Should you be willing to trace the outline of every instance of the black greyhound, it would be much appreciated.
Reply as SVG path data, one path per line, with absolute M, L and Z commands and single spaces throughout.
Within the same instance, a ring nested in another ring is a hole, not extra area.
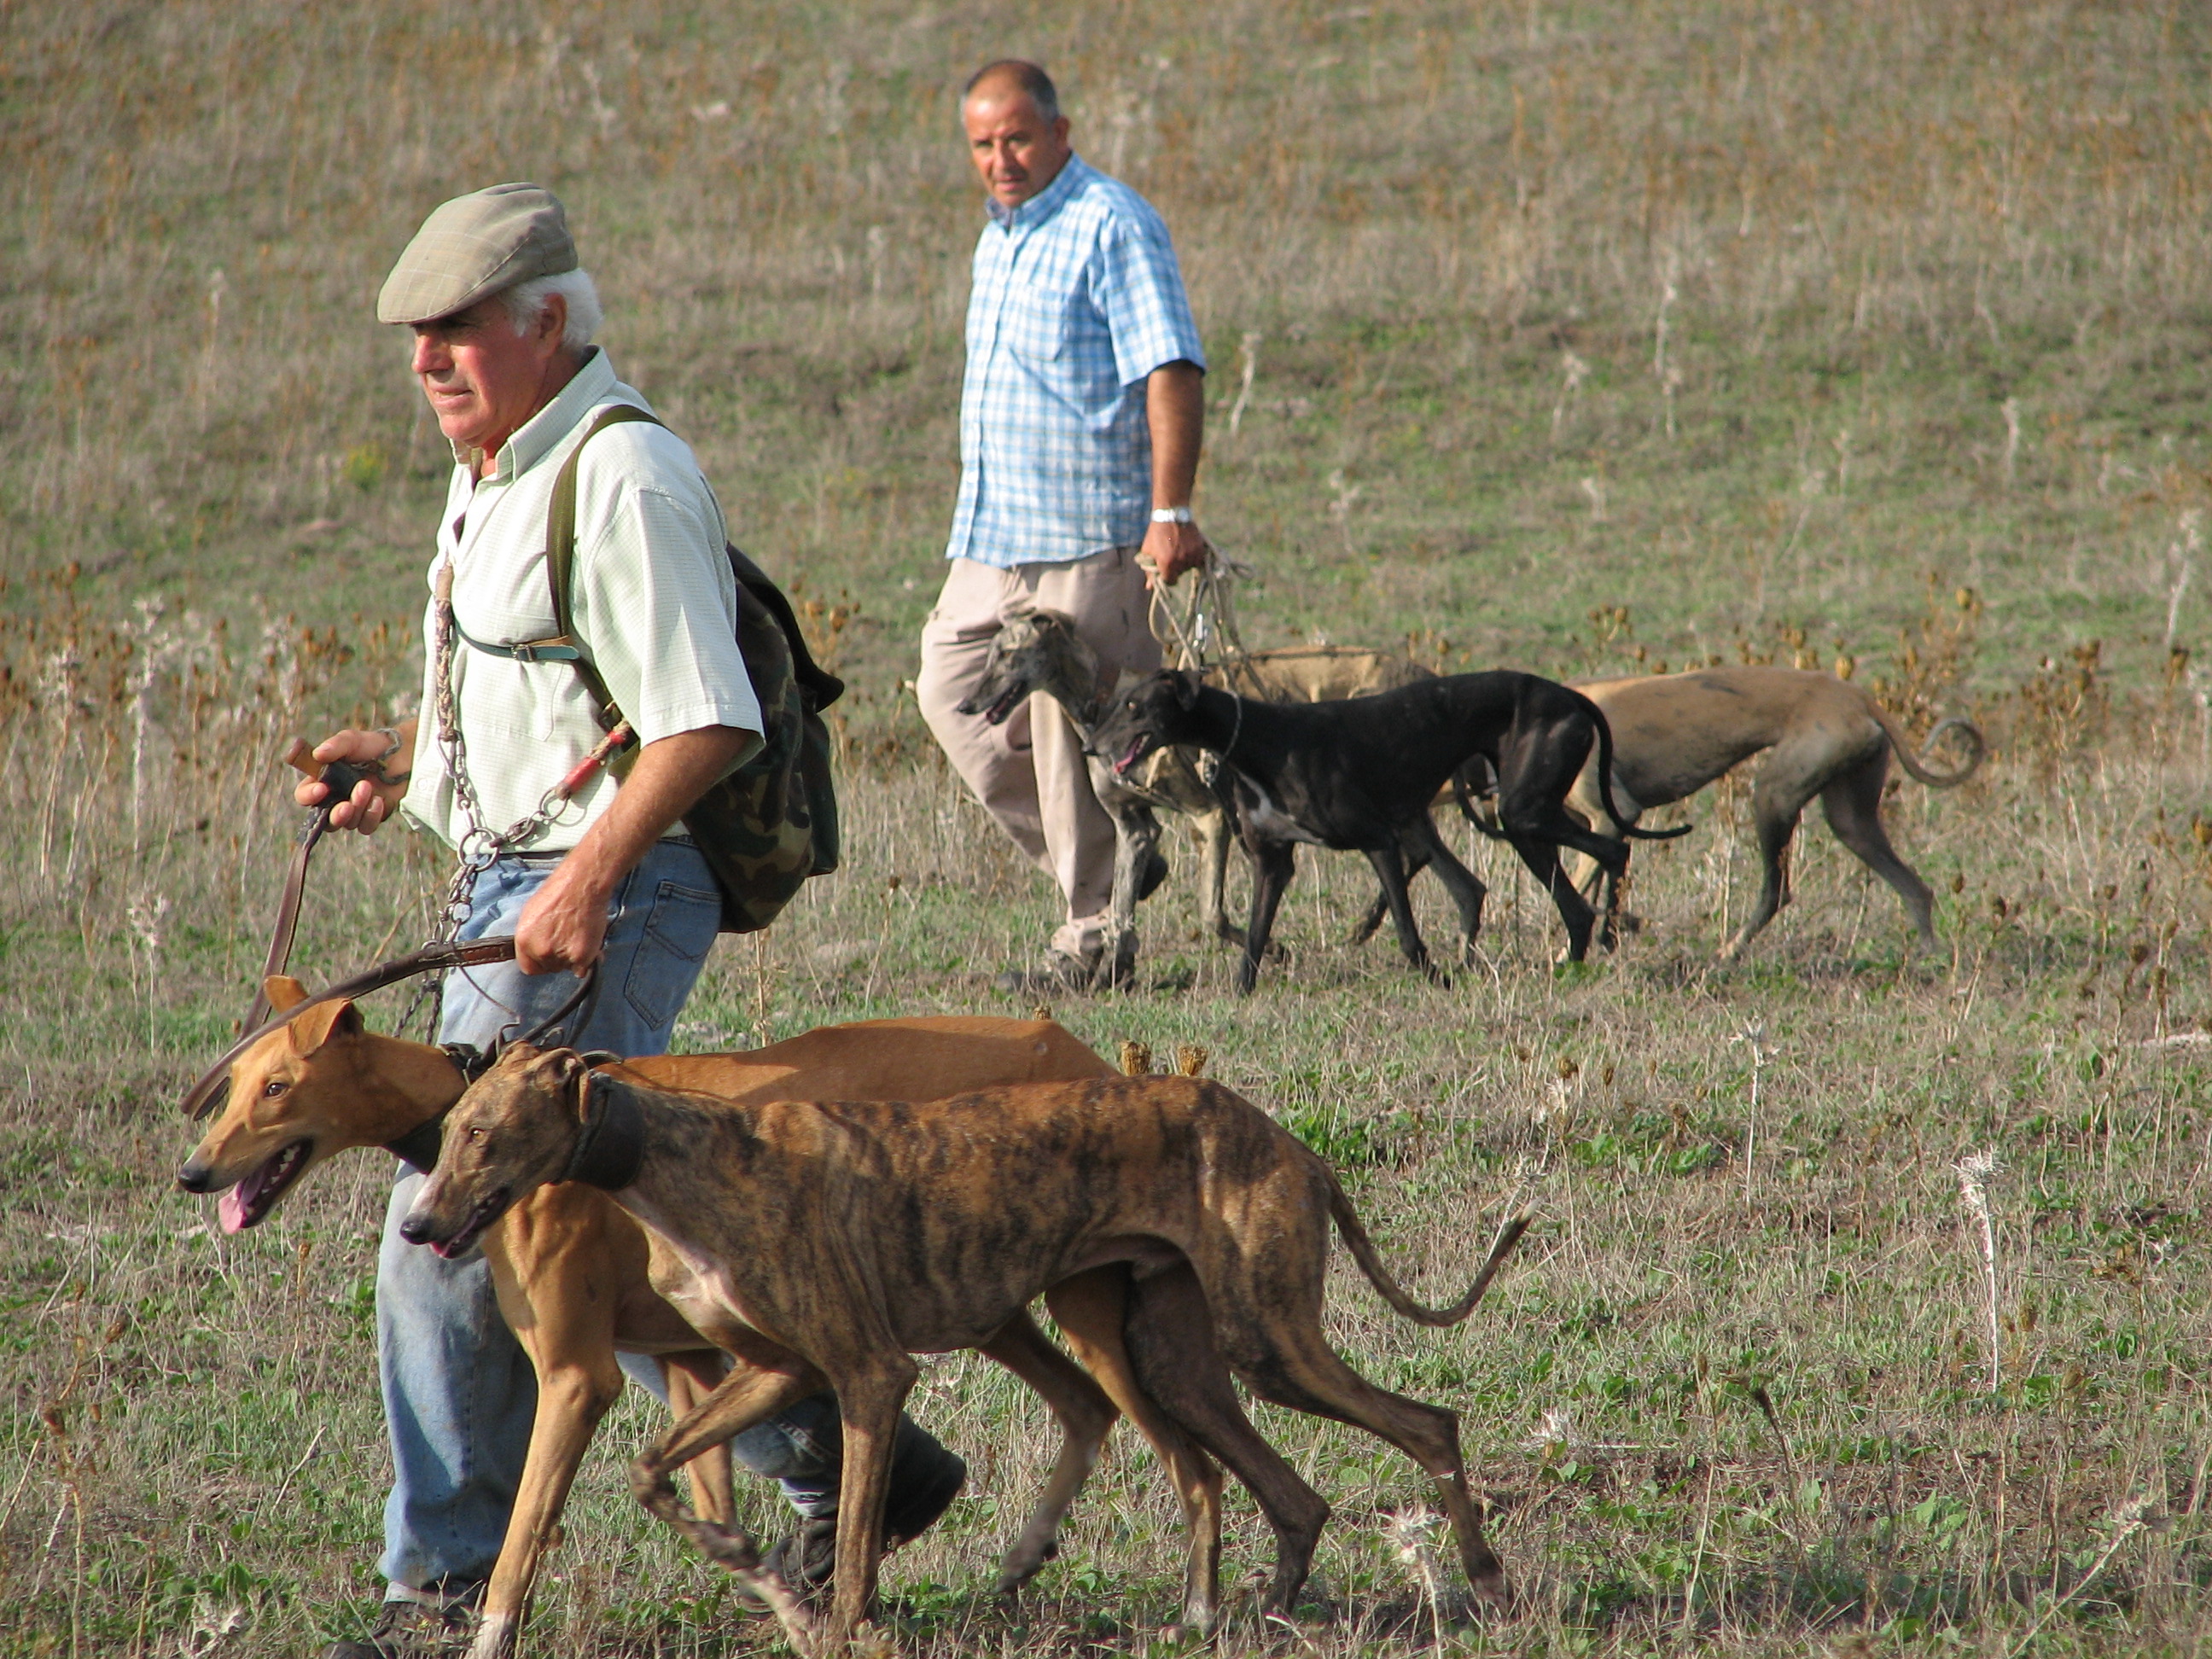
M 1441 789 L 1479 756 L 1498 778 L 1498 813 L 1502 835 L 1553 898 L 1569 934 L 1568 959 L 1582 961 L 1590 943 L 1595 915 L 1559 866 L 1558 848 L 1571 847 L 1610 869 L 1626 861 L 1623 842 L 1592 833 L 1563 805 L 1595 742 L 1605 807 L 1628 836 L 1666 839 L 1686 832 L 1630 830 L 1611 802 L 1612 738 L 1601 711 L 1580 692 L 1529 674 L 1502 671 L 1443 677 L 1348 701 L 1305 705 L 1264 704 L 1205 685 L 1189 672 L 1167 670 L 1120 692 L 1092 732 L 1093 751 L 1123 774 L 1162 745 L 1206 749 L 1220 761 L 1214 785 L 1231 814 L 1253 868 L 1252 900 L 1237 988 L 1252 989 L 1281 897 L 1294 872 L 1297 842 L 1365 853 L 1381 881 L 1402 952 L 1416 969 L 1440 979 L 1414 922 L 1407 893 L 1407 860 L 1426 856 L 1458 906 L 1468 947 L 1479 931 L 1485 887 L 1445 846 L 1427 811 Z

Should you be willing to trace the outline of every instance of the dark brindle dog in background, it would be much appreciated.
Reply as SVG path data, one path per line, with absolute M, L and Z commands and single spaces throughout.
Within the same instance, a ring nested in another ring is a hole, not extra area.
M 1595 913 L 1559 868 L 1559 848 L 1572 848 L 1615 871 L 1627 861 L 1623 842 L 1594 834 L 1563 806 L 1595 745 L 1601 787 L 1612 768 L 1612 740 L 1601 711 L 1581 693 L 1529 674 L 1501 671 L 1439 678 L 1346 702 L 1304 705 L 1264 704 L 1206 686 L 1186 672 L 1157 673 L 1120 696 L 1093 732 L 1094 751 L 1124 775 L 1163 745 L 1209 750 L 1221 762 L 1214 785 L 1232 814 L 1253 868 L 1251 906 L 1237 987 L 1250 991 L 1301 842 L 1366 854 L 1382 884 L 1402 952 L 1415 968 L 1440 979 L 1415 924 L 1406 890 L 1408 857 L 1431 861 L 1458 907 L 1468 948 L 1479 932 L 1485 888 L 1443 843 L 1428 811 L 1440 790 L 1474 760 L 1486 761 L 1497 779 L 1500 831 L 1554 902 L 1569 934 L 1568 959 L 1582 961 L 1590 943 Z M 1684 833 L 1640 831 L 1622 824 L 1623 834 L 1655 840 Z

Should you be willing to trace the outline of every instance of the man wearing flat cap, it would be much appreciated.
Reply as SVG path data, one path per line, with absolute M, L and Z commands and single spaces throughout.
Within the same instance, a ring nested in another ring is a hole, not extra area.
M 392 729 L 335 732 L 314 750 L 318 759 L 380 763 L 382 776 L 333 808 L 331 823 L 369 834 L 396 811 L 447 843 L 467 871 L 459 937 L 514 934 L 515 961 L 453 976 L 444 988 L 440 1041 L 489 1052 L 503 1031 L 528 1029 L 557 1012 L 595 962 L 600 989 L 563 1036 L 571 1046 L 636 1056 L 663 1053 L 719 928 L 721 900 L 707 862 L 683 830 L 681 814 L 759 745 L 763 718 L 735 640 L 736 593 L 720 506 L 684 441 L 650 419 L 601 423 L 609 408 L 650 409 L 592 342 L 603 313 L 556 197 L 533 185 L 508 183 L 446 202 L 424 223 L 382 288 L 378 317 L 413 332 L 412 369 L 456 460 L 430 569 L 422 715 Z M 379 1364 L 396 1473 L 385 1516 L 387 1601 L 372 1633 L 329 1647 L 325 1659 L 414 1659 L 463 1651 L 507 1526 L 529 1444 L 537 1386 L 525 1353 L 501 1318 L 480 1252 L 447 1260 L 398 1237 L 423 1175 L 403 1164 L 386 1218 L 377 1276 Z M 732 1450 L 756 1472 L 781 1477 L 802 1523 L 777 1560 L 794 1583 L 826 1562 L 838 1498 L 835 1400 L 822 1395 L 738 1438 Z M 886 1527 L 909 1538 L 941 1514 L 964 1480 L 964 1464 L 915 1425 L 901 1423 Z M 556 480 L 574 459 L 573 633 L 562 650 L 544 560 Z M 635 756 L 621 781 L 604 766 L 566 786 L 605 738 L 575 659 L 582 655 L 635 728 Z M 657 1368 L 640 1360 L 639 1380 L 659 1391 Z M 326 791 L 312 781 L 297 796 L 312 806 Z

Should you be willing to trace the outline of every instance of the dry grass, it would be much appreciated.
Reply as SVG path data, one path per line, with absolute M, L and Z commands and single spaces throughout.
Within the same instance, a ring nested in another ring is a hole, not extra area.
M 2181 827 L 2204 787 L 2198 713 L 2121 696 L 2058 765 L 2021 749 L 1952 797 L 1905 787 L 1890 812 L 1908 857 L 1949 892 L 1944 953 L 1911 956 L 1893 899 L 1813 828 L 1798 855 L 1798 899 L 1741 969 L 1710 965 L 1749 879 L 1726 793 L 1699 804 L 1697 840 L 1644 853 L 1635 901 L 1651 925 L 1614 963 L 1554 976 L 1549 911 L 1503 866 L 1483 963 L 1449 992 L 1419 986 L 1385 949 L 1336 943 L 1367 884 L 1351 861 L 1310 866 L 1281 930 L 1291 957 L 1249 1003 L 1228 996 L 1228 957 L 1181 939 L 1182 896 L 1155 905 L 1146 992 L 1060 1009 L 1094 1044 L 1191 1042 L 1345 1170 L 1387 1247 L 1433 1293 L 1459 1278 L 1504 1209 L 1533 1200 L 1544 1218 L 1522 1264 L 1470 1327 L 1427 1334 L 1393 1322 L 1356 1280 L 1339 1285 L 1334 1330 L 1372 1376 L 1461 1410 L 1528 1609 L 1510 1623 L 1446 1632 L 1466 1648 L 1635 1650 L 1697 1639 L 1747 1652 L 1956 1629 L 1973 1642 L 2185 1650 L 2197 1640 L 2208 1421 L 2199 1389 L 2206 1152 L 2203 836 Z M 369 1577 L 382 1460 L 369 1373 L 368 1274 L 383 1164 L 364 1155 L 325 1172 L 260 1232 L 226 1241 L 165 1183 L 189 1136 L 168 1106 L 242 999 L 288 815 L 247 778 L 204 830 L 191 789 L 130 788 L 141 708 L 155 775 L 197 781 L 207 757 L 299 721 L 272 686 L 371 699 L 373 674 L 285 638 L 170 664 L 142 699 L 117 634 L 64 610 L 84 662 L 66 741 L 33 743 L 56 701 L 10 710 L 7 786 L 56 827 L 9 856 L 9 1063 L 24 1085 L 0 1124 L 8 1350 L 3 1651 L 290 1653 L 310 1626 L 346 1629 Z M 854 771 L 851 865 L 766 939 L 726 947 L 684 1033 L 701 1048 L 774 1038 L 828 1018 L 997 1006 L 983 986 L 1037 931 L 1036 885 L 933 767 Z M 976 1465 L 974 1497 L 896 1568 L 910 1642 L 963 1653 L 1024 1643 L 1143 1648 L 1170 1608 L 1177 1527 L 1147 1456 L 1126 1449 L 1105 1468 L 1020 1627 L 982 1598 L 993 1547 L 1042 1474 L 1040 1413 L 992 1368 L 957 1359 L 927 1371 L 918 1408 Z M 544 1651 L 714 1653 L 765 1638 L 622 1494 L 617 1462 L 651 1426 L 636 1401 L 611 1422 L 581 1486 L 538 1628 Z M 1346 1431 L 1270 1411 L 1264 1425 L 1337 1505 L 1309 1633 L 1329 1653 L 1425 1644 L 1429 1617 L 1386 1529 L 1421 1493 L 1402 1458 Z M 390 836 L 326 857 L 305 957 L 350 963 L 372 938 L 419 929 L 431 860 Z M 1989 1151 L 1993 1281 L 1950 1166 Z M 1240 1509 L 1231 1559 L 1247 1581 L 1266 1559 L 1264 1532 Z M 137 650 L 191 635 L 188 621 L 131 623 Z M 1762 1031 L 1755 1142 L 1747 1027 Z M 52 636 L 17 629 L 19 676 Z M 1990 1309 L 2001 1322 L 1996 1378 L 1981 1333 Z
M 1031 50 L 1060 70 L 1087 153 L 1137 181 L 1173 222 L 1221 387 L 1206 517 L 1271 577 L 1243 606 L 1255 645 L 1310 632 L 1560 672 L 1746 657 L 1850 665 L 1915 726 L 1971 708 L 1999 751 L 1966 789 L 1893 796 L 1894 838 L 1942 894 L 1942 951 L 1911 954 L 1893 898 L 1808 826 L 1790 908 L 1741 969 L 1711 965 L 1752 879 L 1737 786 L 1692 802 L 1696 836 L 1640 852 L 1634 902 L 1651 925 L 1613 962 L 1554 975 L 1555 927 L 1525 885 L 1475 848 L 1498 892 L 1482 964 L 1443 992 L 1339 940 L 1368 883 L 1351 861 L 1309 862 L 1279 929 L 1291 957 L 1241 1003 L 1175 886 L 1148 913 L 1146 988 L 1058 1011 L 1097 1046 L 1190 1043 L 1343 1169 L 1387 1249 L 1431 1295 L 1454 1285 L 1510 1204 L 1542 1206 L 1527 1254 L 1469 1327 L 1418 1334 L 1341 1284 L 1333 1329 L 1370 1376 L 1462 1410 L 1525 1611 L 1442 1639 L 1468 1651 L 2194 1651 L 2203 1645 L 2208 1015 L 2204 575 L 2207 25 L 2186 7 L 1122 5 L 1046 18 L 1007 8 L 550 6 L 521 17 L 386 1 L 349 10 L 258 4 L 1 8 L 0 771 L 15 829 L 0 849 L 0 1654 L 278 1655 L 360 1623 L 385 1473 L 370 1370 L 368 1241 L 386 1169 L 365 1155 L 321 1174 L 264 1231 L 226 1241 L 167 1182 L 189 1138 L 169 1105 L 242 1011 L 290 819 L 264 757 L 291 732 L 405 698 L 440 453 L 365 311 L 387 258 L 431 201 L 492 177 L 534 176 L 563 191 L 611 298 L 617 362 L 694 436 L 748 542 L 803 586 L 858 690 L 847 728 L 851 860 L 765 939 L 724 945 L 684 1037 L 714 1048 L 871 1013 L 994 1007 L 988 976 L 1035 948 L 1049 905 L 936 762 L 899 691 L 947 505 L 969 191 L 949 135 L 948 88 L 981 57 Z M 1177 1529 L 1147 1456 L 1118 1448 L 1019 1626 L 983 1600 L 992 1550 L 1041 1474 L 1040 1413 L 990 1368 L 956 1359 L 927 1371 L 919 1408 L 975 1466 L 974 1493 L 891 1573 L 912 1649 L 1151 1651 L 1170 1610 Z M 652 1425 L 633 1400 L 601 1437 L 533 1631 L 539 1652 L 750 1652 L 763 1635 L 622 1492 L 617 1463 Z M 1303 1642 L 1333 1658 L 1434 1644 L 1415 1571 L 1383 1537 L 1419 1492 L 1402 1458 L 1334 1427 L 1268 1411 L 1263 1425 L 1338 1506 Z M 419 934 L 437 860 L 391 835 L 324 855 L 301 959 L 327 972 Z M 1954 1165 L 1987 1152 L 1988 1252 Z M 1240 1508 L 1231 1557 L 1248 1587 L 1266 1546 Z

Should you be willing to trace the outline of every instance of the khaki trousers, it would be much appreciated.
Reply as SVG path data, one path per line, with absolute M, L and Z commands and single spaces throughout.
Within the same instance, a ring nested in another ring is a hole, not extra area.
M 1097 653 L 1106 685 L 1124 671 L 1145 674 L 1160 666 L 1161 651 L 1148 626 L 1149 597 L 1134 546 L 1110 550 L 1076 561 L 999 568 L 965 559 L 951 560 L 945 586 L 923 630 L 916 694 L 924 719 L 968 787 L 1032 862 L 1057 884 L 1066 901 L 1066 921 L 1052 938 L 1051 949 L 1089 963 L 1097 960 L 1112 891 L 1115 834 L 1113 820 L 1095 799 L 1077 732 L 1054 700 L 1037 693 L 999 727 L 957 709 L 979 684 L 993 640 L 1007 617 L 1031 609 L 1051 609 L 1072 617 L 1079 635 Z

